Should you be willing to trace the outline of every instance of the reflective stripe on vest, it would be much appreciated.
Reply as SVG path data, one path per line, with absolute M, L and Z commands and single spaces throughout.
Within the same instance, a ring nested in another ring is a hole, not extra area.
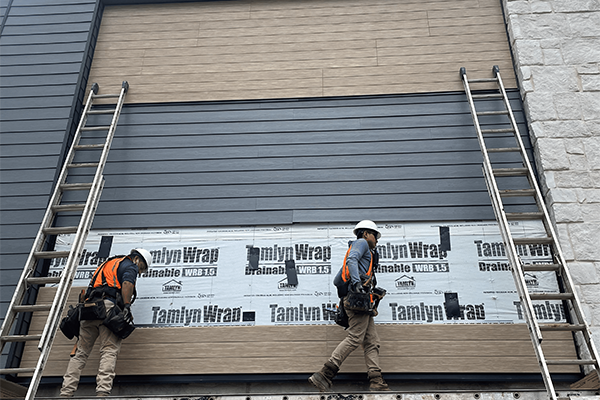
M 124 256 L 126 257 L 115 258 L 108 260 L 99 266 L 94 273 L 95 278 L 90 286 L 94 287 L 107 286 L 116 288 L 121 290 L 121 285 L 117 277 L 117 272 L 119 263 L 128 257 Z
M 347 283 L 350 282 L 351 278 L 348 266 L 346 261 L 349 253 L 351 249 L 351 247 L 350 247 L 347 252 L 344 259 L 342 273 L 342 280 Z M 372 268 L 373 264 L 373 256 L 374 255 L 370 254 L 371 256 L 370 265 L 366 275 L 370 277 L 372 276 L 373 270 Z

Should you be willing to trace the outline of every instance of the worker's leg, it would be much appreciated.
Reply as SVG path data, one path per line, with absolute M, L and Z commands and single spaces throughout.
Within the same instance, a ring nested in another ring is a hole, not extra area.
M 96 380 L 96 392 L 107 394 L 111 392 L 115 373 L 117 358 L 121 347 L 122 339 L 119 338 L 104 325 L 100 325 L 99 329 L 100 343 L 100 360 L 98 374 Z M 107 312 L 112 306 L 107 304 Z
M 363 344 L 365 361 L 367 367 L 368 377 L 370 384 L 369 389 L 372 391 L 388 391 L 390 390 L 388 385 L 382 377 L 379 361 L 379 355 L 380 341 L 375 326 L 373 317 L 370 317 Z
M 64 397 L 71 397 L 77 389 L 81 373 L 86 364 L 89 355 L 93 348 L 95 341 L 98 336 L 98 326 L 102 321 L 81 321 L 80 327 L 79 338 L 77 344 L 77 350 L 75 354 L 70 360 L 68 364 L 67 370 L 63 378 L 63 383 L 60 394 Z
M 363 344 L 369 323 L 372 319 L 368 314 L 356 313 L 350 310 L 346 310 L 349 318 L 349 328 L 347 329 L 348 333 L 345 339 L 336 347 L 329 360 L 331 362 L 339 368 L 347 357 L 359 346 Z
M 363 344 L 365 361 L 367 367 L 367 371 L 371 372 L 374 371 L 380 372 L 379 357 L 380 342 L 379 337 L 376 330 L 374 322 L 374 318 L 370 315 L 368 322 L 364 340 Z

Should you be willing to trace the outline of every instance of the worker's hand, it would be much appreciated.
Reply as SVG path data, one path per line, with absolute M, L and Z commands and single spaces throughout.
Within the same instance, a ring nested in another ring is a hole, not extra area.
M 123 317 L 125 321 L 129 323 L 133 322 L 133 316 L 130 309 L 131 305 L 131 304 L 127 303 L 129 304 L 125 304 L 123 312 Z
M 361 282 L 358 282 L 352 285 L 352 290 L 356 293 L 365 293 L 365 291 L 364 287 Z

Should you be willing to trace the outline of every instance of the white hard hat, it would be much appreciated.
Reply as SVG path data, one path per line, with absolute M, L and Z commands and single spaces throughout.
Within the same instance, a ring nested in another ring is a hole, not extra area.
M 131 249 L 131 253 L 138 253 L 144 260 L 148 268 L 149 268 L 152 262 L 152 256 L 150 252 L 144 249 L 141 248 Z
M 374 231 L 377 233 L 377 239 L 379 240 L 381 236 L 381 234 L 377 226 L 373 221 L 369 220 L 361 220 L 355 227 L 353 231 L 353 232 L 356 236 L 358 230 L 361 229 L 366 229 Z

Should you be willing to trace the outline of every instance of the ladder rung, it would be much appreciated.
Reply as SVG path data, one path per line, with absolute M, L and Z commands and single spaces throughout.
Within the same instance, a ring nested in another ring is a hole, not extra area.
M 92 185 L 92 183 L 75 183 L 71 184 L 63 184 L 59 187 L 63 190 L 87 190 L 91 189 Z
M 498 93 L 495 93 L 491 94 L 472 94 L 472 98 L 476 99 L 493 98 L 502 98 L 502 94 Z
M 531 196 L 535 194 L 536 193 L 534 189 L 518 189 L 516 190 L 500 190 L 498 191 L 501 196 L 506 197 L 514 197 L 527 196 Z
M 64 258 L 68 257 L 70 252 L 68 251 L 43 251 L 39 252 L 34 252 L 34 257 L 38 259 L 47 259 Z
M 117 109 L 107 109 L 105 110 L 90 110 L 89 109 L 88 114 L 114 114 L 116 110 Z
M 510 220 L 523 220 L 538 219 L 543 217 L 543 213 L 541 212 L 524 212 L 522 213 L 505 213 L 506 217 Z
M 553 239 L 550 237 L 540 237 L 536 238 L 513 238 L 514 243 L 517 244 L 549 244 L 553 243 Z
M 96 126 L 92 127 L 82 127 L 81 130 L 84 131 L 94 131 L 109 130 L 110 128 L 110 126 Z
M 523 264 L 522 268 L 525 271 L 560 271 L 562 265 L 558 264 Z
M 93 168 L 98 166 L 100 164 L 98 163 L 73 163 L 66 166 L 69 168 Z
M 561 324 L 540 324 L 539 326 L 541 330 L 546 331 L 581 331 L 585 330 L 585 325 L 579 324 L 568 324 L 565 323 Z
M 497 133 L 505 133 L 514 132 L 514 129 L 510 128 L 503 128 L 501 129 L 482 129 L 481 132 L 482 134 Z
M 121 95 L 119 94 L 101 94 L 103 95 L 94 94 L 93 97 L 95 99 L 112 98 L 117 98 Z
M 596 360 L 592 359 L 582 360 L 577 359 L 579 360 L 546 360 L 546 364 L 549 365 L 592 365 L 596 364 Z
M 518 176 L 527 175 L 528 171 L 527 168 L 499 168 L 497 169 L 493 169 L 492 171 L 494 175 L 499 176 Z
M 97 149 L 104 148 L 104 144 L 91 144 L 89 145 L 78 145 L 74 146 L 74 149 L 79 150 L 84 150 Z
M 56 283 L 60 282 L 61 277 L 57 276 L 53 276 L 55 277 L 35 277 L 27 278 L 27 283 L 30 285 L 36 285 L 47 284 Z
M 29 312 L 44 311 L 48 311 L 50 310 L 52 305 L 50 304 L 35 304 L 33 305 L 21 305 L 13 306 L 13 310 L 16 312 Z
M 573 294 L 571 293 L 531 293 L 529 297 L 533 300 L 568 300 L 573 298 Z
M 35 368 L 6 368 L 4 369 L 0 369 L 0 374 L 5 375 L 9 375 L 23 373 L 31 373 L 35 372 Z
M 69 227 L 58 227 L 44 228 L 43 231 L 45 234 L 50 235 L 66 234 L 75 233 L 77 232 L 78 228 L 77 226 L 71 226 Z
M 35 335 L 13 335 L 5 336 L 1 337 L 1 341 L 4 342 L 23 342 L 30 341 L 39 340 L 43 337 L 40 333 Z
M 504 110 L 500 111 L 489 111 L 477 112 L 478 117 L 479 116 L 498 115 L 504 115 L 508 114 L 508 111 Z
M 52 210 L 56 212 L 73 211 L 80 211 L 84 209 L 86 205 L 85 203 L 75 203 L 71 204 L 65 204 L 52 206 Z
M 487 149 L 488 153 L 507 152 L 520 152 L 520 148 L 516 147 L 510 147 L 506 148 L 489 148 Z

